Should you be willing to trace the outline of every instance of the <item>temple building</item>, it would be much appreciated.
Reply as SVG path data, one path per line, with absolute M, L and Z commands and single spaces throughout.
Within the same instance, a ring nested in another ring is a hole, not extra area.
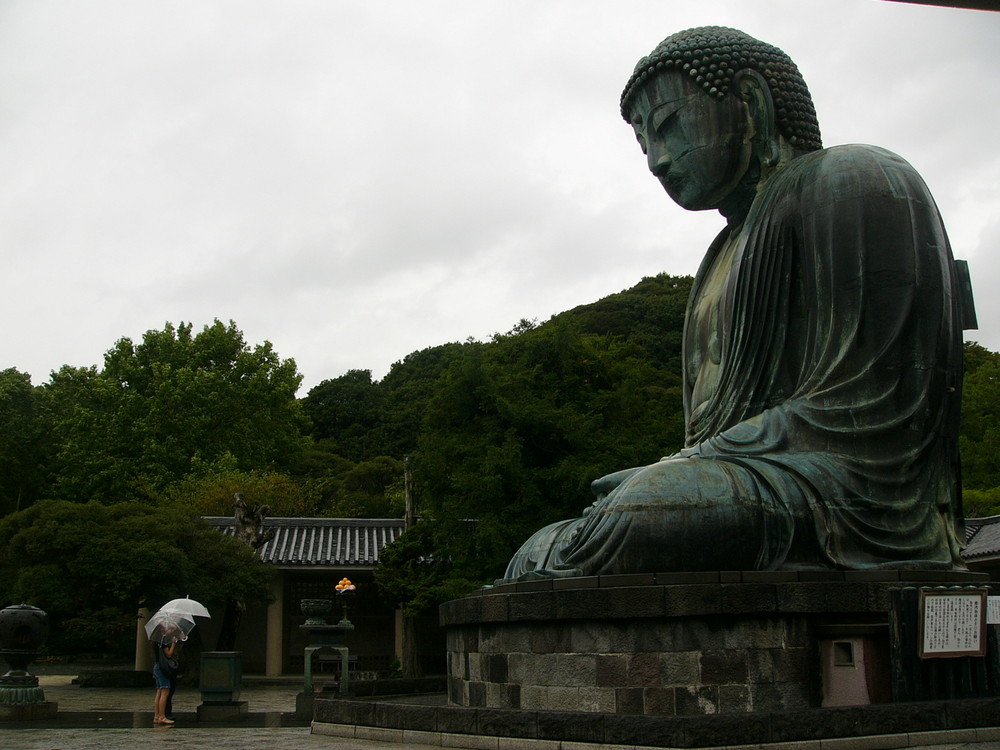
M 965 520 L 966 538 L 966 546 L 963 552 L 963 558 L 971 570 L 988 573 L 994 582 L 1000 582 L 1000 515 L 978 518 L 969 518 Z
M 302 599 L 334 599 L 334 608 L 328 619 L 331 624 L 342 619 L 344 603 L 354 630 L 345 634 L 344 642 L 350 649 L 351 670 L 357 678 L 384 675 L 397 659 L 402 662 L 402 614 L 382 598 L 375 584 L 373 571 L 385 546 L 399 538 L 405 527 L 404 519 L 265 518 L 264 529 L 275 529 L 274 537 L 259 549 L 260 558 L 274 568 L 271 604 L 261 607 L 250 607 L 242 616 L 235 650 L 243 652 L 243 673 L 271 676 L 303 674 L 306 637 L 300 627 L 307 619 L 300 609 Z M 444 674 L 444 632 L 438 627 L 436 612 L 417 622 L 418 654 L 425 674 Z M 204 651 L 215 645 L 222 619 L 220 611 L 219 616 L 199 623 L 199 637 Z M 234 517 L 212 516 L 204 519 L 223 534 L 234 535 Z M 314 672 L 333 671 L 336 654 L 321 652 L 315 655 Z M 335 585 L 347 576 L 357 587 L 346 599 L 336 596 Z M 144 658 L 145 648 L 136 652 Z M 137 669 L 144 668 L 137 657 Z

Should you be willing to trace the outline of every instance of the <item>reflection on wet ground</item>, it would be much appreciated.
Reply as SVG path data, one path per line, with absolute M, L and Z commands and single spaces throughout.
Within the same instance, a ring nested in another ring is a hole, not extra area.
M 303 687 L 301 679 L 289 678 L 279 680 L 245 677 L 240 698 L 247 701 L 249 712 L 245 719 L 232 723 L 198 722 L 196 711 L 202 700 L 196 688 L 179 688 L 174 699 L 176 725 L 155 728 L 152 722 L 153 689 L 115 688 L 82 688 L 72 683 L 73 676 L 43 675 L 39 678 L 47 700 L 58 703 L 57 717 L 49 721 L 24 723 L 0 722 L 0 748 L 6 750 L 155 750 L 159 747 L 172 750 L 270 750 L 277 748 L 296 750 L 430 750 L 430 746 L 406 743 L 391 743 L 312 734 L 309 720 L 294 718 L 296 697 Z M 1000 743 L 961 741 L 944 732 L 934 750 L 1000 750 Z M 848 742 L 852 750 L 890 747 L 885 737 L 853 737 Z M 414 702 L 441 702 L 441 695 L 410 699 Z M 912 745 L 908 750 L 932 750 L 929 746 Z M 769 749 L 795 745 L 786 743 L 780 746 L 762 746 Z M 831 747 L 845 740 L 831 740 Z
M 302 678 L 258 678 L 245 676 L 240 698 L 249 704 L 247 717 L 234 723 L 197 721 L 197 708 L 201 703 L 200 691 L 193 687 L 180 687 L 174 697 L 174 725 L 165 727 L 152 725 L 153 685 L 147 689 L 123 688 L 82 688 L 73 683 L 74 675 L 43 675 L 38 676 L 47 700 L 58 704 L 57 716 L 49 721 L 24 723 L 0 722 L 0 749 L 8 750 L 154 750 L 161 746 L 174 750 L 270 750 L 277 748 L 297 750 L 429 750 L 429 746 L 405 743 L 388 743 L 311 734 L 310 720 L 294 718 L 297 695 L 303 690 Z M 437 697 L 418 700 L 441 700 Z
M 133 688 L 83 688 L 73 683 L 74 675 L 39 675 L 39 682 L 45 693 L 46 700 L 58 704 L 57 716 L 49 721 L 20 724 L 5 721 L 3 728 L 19 726 L 34 728 L 129 728 L 152 727 L 154 689 L 151 682 L 149 689 Z M 262 680 L 246 679 L 239 699 L 247 702 L 248 714 L 246 718 L 231 722 L 213 722 L 210 727 L 309 727 L 308 719 L 295 720 L 296 697 L 303 689 L 302 680 L 292 678 L 276 680 Z M 201 695 L 196 687 L 180 687 L 173 697 L 174 716 L 177 727 L 207 726 L 197 720 L 197 708 L 201 703 Z

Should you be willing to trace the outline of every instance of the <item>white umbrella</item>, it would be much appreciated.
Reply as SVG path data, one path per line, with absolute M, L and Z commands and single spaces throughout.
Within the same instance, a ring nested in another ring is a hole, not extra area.
M 150 641 L 166 644 L 179 640 L 185 640 L 196 624 L 192 616 L 179 613 L 167 612 L 160 610 L 153 615 L 145 625 L 145 630 Z
M 189 598 L 178 598 L 170 601 L 163 605 L 159 611 L 164 612 L 175 613 L 187 616 L 191 616 L 211 618 L 208 609 L 198 602 Z

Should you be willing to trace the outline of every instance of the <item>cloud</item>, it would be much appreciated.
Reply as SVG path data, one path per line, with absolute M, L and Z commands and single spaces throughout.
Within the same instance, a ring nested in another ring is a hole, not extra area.
M 632 134 L 617 112 L 618 95 L 635 61 L 669 33 L 689 26 L 717 23 L 741 28 L 785 48 L 803 70 L 815 97 L 827 143 L 862 141 L 887 146 L 913 161 L 937 195 L 959 256 L 971 259 L 976 288 L 993 273 L 998 162 L 990 140 L 998 114 L 988 94 L 1000 87 L 1000 61 L 993 52 L 1000 15 L 866 0 L 813 0 L 806 15 L 799 0 L 717 0 L 685 5 L 654 0 L 529 2 L 525 0 L 344 3 L 325 0 L 180 0 L 165 5 L 112 0 L 68 4 L 46 0 L 9 0 L 0 7 L 0 243 L 0 312 L 6 321 L 0 364 L 31 372 L 37 384 L 62 364 L 95 364 L 116 339 L 181 321 L 235 320 L 251 343 L 268 338 L 283 357 L 295 357 L 308 387 L 352 368 L 370 368 L 378 378 L 413 349 L 507 330 L 521 318 L 542 318 L 621 290 L 654 273 L 691 274 L 722 222 L 716 213 L 687 213 L 673 205 L 648 175 Z M 980 312 L 982 343 L 1000 349 L 994 314 Z

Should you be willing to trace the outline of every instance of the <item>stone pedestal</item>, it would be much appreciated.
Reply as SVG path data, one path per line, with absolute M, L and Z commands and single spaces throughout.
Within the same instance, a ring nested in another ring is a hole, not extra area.
M 0 721 L 26 721 L 53 718 L 57 711 L 57 703 L 46 701 L 37 678 L 26 671 L 29 664 L 37 658 L 41 646 L 48 632 L 48 616 L 44 611 L 32 606 L 23 604 L 10 606 L 0 610 L 0 656 L 11 668 L 0 677 Z
M 33 704 L 45 704 L 44 692 L 36 677 L 22 670 L 12 670 L 0 676 L 0 707 Z
M 341 590 L 340 597 L 343 608 L 343 616 L 340 622 L 332 625 L 326 622 L 325 617 L 332 609 L 333 601 L 326 599 L 302 599 L 301 604 L 302 612 L 308 616 L 306 623 L 299 627 L 306 635 L 308 644 L 304 650 L 304 688 L 302 701 L 297 701 L 297 714 L 306 710 L 304 702 L 309 701 L 314 692 L 312 670 L 312 658 L 315 652 L 324 649 L 336 650 L 340 657 L 341 666 L 340 670 L 339 691 L 341 696 L 346 696 L 349 691 L 349 648 L 341 642 L 345 633 L 354 630 L 354 626 L 347 617 L 347 608 L 345 595 L 351 592 Z
M 311 691 L 304 691 L 296 694 L 296 705 L 294 715 L 295 719 L 305 720 L 312 719 L 313 715 L 316 696 L 315 692 Z
M 754 571 L 631 575 L 533 581 L 491 588 L 441 606 L 441 621 L 448 631 L 449 703 L 469 707 L 681 716 L 803 710 L 824 705 L 824 664 L 829 642 L 847 640 L 864 631 L 870 664 L 888 664 L 888 616 L 892 590 L 905 586 L 965 585 L 985 582 L 986 575 L 973 573 L 897 571 L 830 572 L 762 572 Z M 869 672 L 862 702 L 888 695 L 889 673 Z
M 218 652 L 205 652 L 201 653 L 200 682 L 199 687 L 203 703 L 197 707 L 198 720 L 206 722 L 224 722 L 241 720 L 248 716 L 248 702 L 239 700 L 242 683 L 242 652 Z

